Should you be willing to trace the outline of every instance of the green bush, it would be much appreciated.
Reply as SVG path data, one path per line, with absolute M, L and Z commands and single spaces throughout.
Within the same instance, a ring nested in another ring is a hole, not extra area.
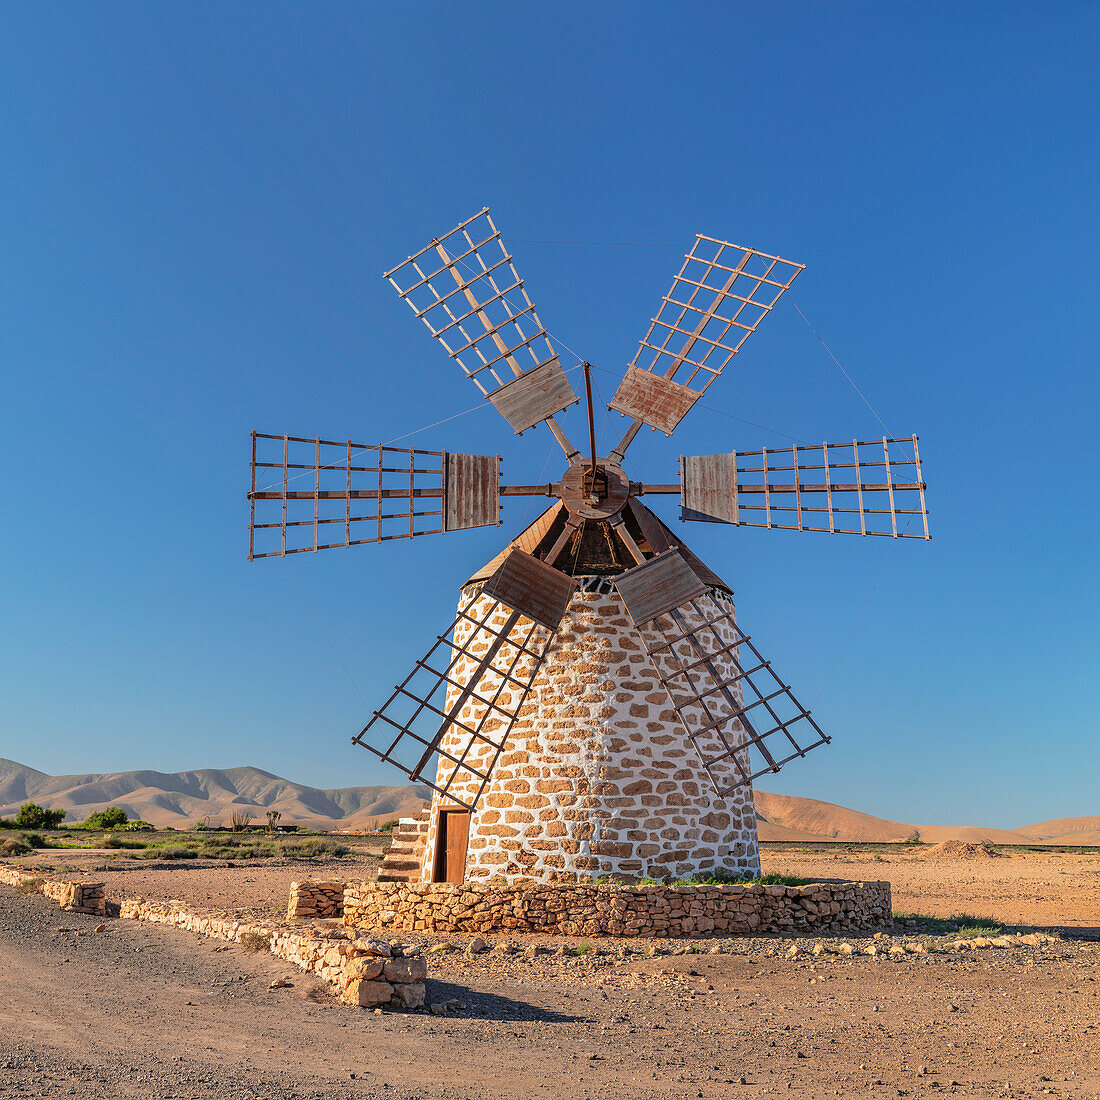
M 21 805 L 14 820 L 14 827 L 36 829 L 42 828 L 49 829 L 58 827 L 63 819 L 67 816 L 67 811 L 63 809 L 50 810 L 30 801 Z
M 31 851 L 31 847 L 22 839 L 12 837 L 0 842 L 0 856 L 9 857 L 15 857 L 27 854 Z
M 149 846 L 142 853 L 142 858 L 151 859 L 164 859 L 168 860 L 181 859 L 194 859 L 198 857 L 198 853 L 193 849 L 176 845 L 161 848 Z
M 48 846 L 45 840 L 39 833 L 24 833 L 22 837 L 23 842 L 32 848 L 37 849 L 41 849 Z
M 100 811 L 93 812 L 84 823 L 86 827 L 94 829 L 110 829 L 124 827 L 128 822 L 128 815 L 121 807 L 113 806 Z
M 307 859 L 322 858 L 326 856 L 338 857 L 348 854 L 350 849 L 343 845 L 319 839 L 311 839 L 285 843 L 282 845 L 280 854 L 290 859 Z
M 104 847 L 112 849 L 143 850 L 147 847 L 146 842 L 134 839 L 123 838 L 116 835 L 110 835 L 104 842 Z
M 137 819 L 129 822 L 126 826 L 126 830 L 131 832 L 142 831 L 152 831 L 155 827 L 150 823 L 141 819 Z

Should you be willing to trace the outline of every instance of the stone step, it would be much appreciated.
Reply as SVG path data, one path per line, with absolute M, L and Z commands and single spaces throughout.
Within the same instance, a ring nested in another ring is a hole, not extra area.
M 403 871 L 418 872 L 420 867 L 419 861 L 414 859 L 402 860 L 387 861 L 385 867 L 387 873 L 399 871 Z

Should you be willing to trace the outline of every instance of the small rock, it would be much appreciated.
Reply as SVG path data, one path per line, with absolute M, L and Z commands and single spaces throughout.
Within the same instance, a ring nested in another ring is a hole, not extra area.
M 489 943 L 481 937 L 475 937 L 469 943 L 465 952 L 470 956 L 482 953 L 490 949 Z
M 280 978 L 271 982 L 269 988 L 273 989 L 280 988 L 285 988 L 292 987 L 294 983 L 286 979 Z

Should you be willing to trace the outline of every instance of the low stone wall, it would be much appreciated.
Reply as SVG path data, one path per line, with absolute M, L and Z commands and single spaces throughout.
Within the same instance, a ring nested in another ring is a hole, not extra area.
M 37 890 L 58 903 L 65 910 L 92 915 L 106 915 L 106 901 L 103 883 L 92 883 L 81 880 L 69 880 L 47 879 L 40 876 L 10 868 L 0 867 L 0 881 L 11 886 L 18 886 L 25 883 L 34 883 Z
M 250 936 L 266 937 L 268 950 L 303 970 L 314 973 L 337 988 L 345 1002 L 366 1007 L 384 1006 L 400 1009 L 418 1008 L 425 1003 L 426 965 L 418 946 L 396 947 L 338 929 L 326 932 L 312 930 L 308 933 L 255 921 L 244 921 L 192 911 L 173 903 L 161 903 L 135 898 L 123 900 L 120 909 L 120 917 L 169 924 L 209 937 L 247 943 Z
M 304 919 L 334 919 L 343 916 L 344 881 L 308 881 L 291 883 L 287 914 L 287 920 Z
M 411 1009 L 424 1006 L 426 998 L 426 964 L 419 946 L 387 944 L 343 928 L 299 930 L 275 923 L 241 920 L 220 914 L 191 910 L 175 902 L 161 903 L 138 897 L 121 900 L 118 917 L 170 925 L 205 936 L 260 947 L 331 984 L 344 1001 L 357 1006 Z M 65 910 L 106 916 L 107 906 L 103 884 L 53 879 L 0 865 L 0 882 L 15 887 L 26 885 L 58 902 Z M 343 894 L 343 883 L 324 883 L 325 887 Z
M 103 883 L 89 883 L 81 881 L 68 881 L 48 880 L 42 883 L 41 891 L 44 895 L 56 901 L 64 909 L 80 913 L 95 915 L 106 915 L 106 901 Z
M 611 935 L 653 937 L 697 936 L 710 933 L 772 934 L 858 932 L 888 928 L 893 923 L 889 882 L 826 882 L 797 887 L 772 885 L 626 886 L 435 884 L 382 884 L 348 883 L 344 895 L 344 923 L 346 927 L 406 932 L 472 932 L 505 931 L 584 935 Z

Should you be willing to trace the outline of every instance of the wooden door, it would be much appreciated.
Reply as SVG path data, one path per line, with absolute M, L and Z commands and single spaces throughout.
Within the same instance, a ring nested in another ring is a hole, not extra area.
M 435 852 L 434 881 L 460 884 L 464 881 L 464 877 L 469 828 L 470 814 L 467 809 L 440 809 Z

